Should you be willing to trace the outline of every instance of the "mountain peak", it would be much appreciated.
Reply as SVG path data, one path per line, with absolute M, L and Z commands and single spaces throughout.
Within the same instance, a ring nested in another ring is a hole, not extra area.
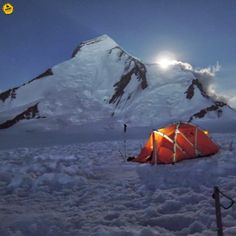
M 86 47 L 93 48 L 95 46 L 96 48 L 100 48 L 104 50 L 109 50 L 115 47 L 119 46 L 112 38 L 105 34 L 102 35 L 92 39 L 81 42 L 75 49 L 72 54 L 72 58 L 76 56 L 79 51 Z

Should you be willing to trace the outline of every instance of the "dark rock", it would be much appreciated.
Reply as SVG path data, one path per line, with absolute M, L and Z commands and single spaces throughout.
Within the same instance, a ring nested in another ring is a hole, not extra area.
M 37 80 L 48 76 L 52 76 L 53 74 L 53 72 L 51 68 L 47 69 L 47 70 L 36 77 L 25 84 L 28 84 L 34 81 L 35 80 Z M 23 85 L 25 85 L 24 83 Z
M 195 87 L 197 87 L 200 91 L 202 95 L 203 96 L 207 98 L 209 98 L 209 96 L 205 90 L 204 89 L 202 85 L 198 79 L 193 79 L 191 84 L 188 88 L 185 93 L 186 94 L 186 98 L 189 99 L 193 99 L 191 98 L 195 95 L 194 94 Z
M 74 49 L 72 53 L 71 58 L 74 58 L 76 55 L 80 50 L 82 46 L 80 45 L 78 46 Z
M 80 45 L 75 48 L 72 53 L 71 58 L 74 58 L 76 54 L 80 51 L 83 46 L 92 44 L 102 41 L 102 39 L 96 39 L 94 40 L 85 41 L 81 43 L 80 44 Z
M 191 116 L 188 122 L 190 122 L 195 118 L 199 118 L 199 119 L 204 117 L 207 113 L 212 111 L 216 111 L 219 118 L 221 116 L 223 111 L 222 110 L 221 108 L 225 106 L 229 106 L 225 103 L 220 101 L 216 101 L 215 103 L 214 101 L 214 104 L 204 109 L 203 109 Z
M 0 129 L 6 129 L 14 125 L 20 121 L 23 120 L 29 120 L 35 118 L 46 118 L 39 115 L 38 104 L 38 103 L 34 105 L 30 107 L 26 110 L 18 115 L 12 119 L 8 120 L 0 125 Z
M 5 101 L 5 100 L 9 98 L 10 96 L 12 100 L 13 99 L 16 98 L 16 90 L 20 87 L 16 87 L 11 89 L 10 89 L 1 93 L 0 96 L 0 101 L 1 99 L 4 103 Z
M 141 87 L 143 90 L 148 86 L 146 76 L 146 68 L 144 64 L 137 60 L 133 58 L 131 58 L 128 62 L 126 66 L 123 74 L 118 82 L 114 84 L 115 90 L 114 94 L 113 95 L 109 101 L 110 105 L 112 103 L 118 105 L 122 96 L 123 96 L 124 92 L 124 90 L 131 80 L 132 79 L 132 75 L 135 75 L 138 80 L 141 81 Z M 132 69 L 130 70 L 132 63 L 134 63 L 134 65 Z M 128 99 L 130 99 L 132 97 L 129 95 Z M 124 54 L 120 54 L 121 56 Z
M 20 88 L 36 80 L 41 79 L 48 76 L 52 76 L 53 74 L 52 70 L 51 68 L 47 70 L 38 76 L 31 80 L 26 83 L 23 84 L 23 85 L 16 87 L 13 88 L 8 90 L 1 93 L 0 94 L 0 101 L 1 99 L 4 103 L 8 98 L 15 99 L 16 97 L 16 91 Z

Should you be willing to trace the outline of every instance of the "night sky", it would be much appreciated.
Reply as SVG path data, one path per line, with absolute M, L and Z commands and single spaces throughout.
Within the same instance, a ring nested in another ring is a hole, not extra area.
M 104 34 L 108 34 L 127 51 L 146 62 L 154 62 L 158 54 L 163 51 L 173 52 L 179 60 L 187 62 L 197 68 L 215 65 L 217 61 L 222 65 L 222 71 L 217 75 L 218 84 L 229 93 L 233 94 L 236 90 L 235 74 L 236 70 L 236 0 L 46 0 L 8 0 L 16 7 L 13 15 L 4 15 L 1 10 L 0 17 L 0 69 L 1 73 L 0 84 L 0 89 L 3 90 L 20 84 L 31 79 L 50 67 L 69 58 L 74 48 L 82 41 Z M 1 6 L 4 1 L 0 1 Z

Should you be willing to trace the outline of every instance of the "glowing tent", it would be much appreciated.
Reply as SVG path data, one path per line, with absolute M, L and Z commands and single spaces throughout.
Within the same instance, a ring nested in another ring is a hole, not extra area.
M 148 140 L 137 157 L 129 159 L 132 161 L 144 163 L 149 162 L 153 164 L 163 163 L 164 164 L 174 163 L 182 160 L 196 158 L 202 156 L 207 156 L 212 155 L 218 152 L 219 148 L 210 138 L 207 131 L 202 130 L 196 126 L 190 123 L 184 123 L 180 122 L 180 123 L 173 124 L 155 131 L 153 131 Z

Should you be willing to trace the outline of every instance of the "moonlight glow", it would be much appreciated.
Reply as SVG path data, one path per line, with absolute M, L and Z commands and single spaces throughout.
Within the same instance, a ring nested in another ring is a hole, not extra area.
M 156 63 L 159 65 L 161 69 L 166 70 L 172 65 L 176 64 L 177 60 L 176 62 L 175 57 L 172 53 L 161 53 L 157 58 Z

